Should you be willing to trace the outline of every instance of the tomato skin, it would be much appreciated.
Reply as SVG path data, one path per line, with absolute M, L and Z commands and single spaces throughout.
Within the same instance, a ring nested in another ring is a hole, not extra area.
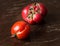
M 38 3 L 40 4 L 40 8 L 41 12 L 40 14 L 44 17 L 45 17 L 48 11 L 44 4 L 42 3 Z
M 41 21 L 42 20 L 42 16 L 40 14 L 36 14 L 32 17 L 34 17 L 33 20 L 37 23 Z
M 28 15 L 28 12 L 29 8 L 31 5 L 31 4 L 22 9 L 22 13 L 21 13 L 24 20 Z
M 38 23 L 39 22 L 39 19 L 41 21 L 46 15 L 47 14 L 47 8 L 44 5 L 43 3 L 36 3 L 37 5 L 35 5 L 35 6 L 33 5 L 34 3 L 30 4 L 25 7 L 24 7 L 24 9 L 22 9 L 22 13 L 21 14 L 22 14 L 22 18 L 30 24 Z M 33 18 L 31 19 L 27 17 L 29 16 L 30 14 L 34 14 L 32 15 Z M 29 14 L 29 12 L 31 12 L 30 9 L 32 6 L 33 10 L 32 13 Z M 36 14 L 37 11 L 37 14 Z M 37 5 L 39 5 L 37 6 Z M 34 16 L 34 15 L 36 15 Z M 38 17 L 38 16 L 40 16 Z M 39 11 L 39 12 L 38 12 Z M 35 17 L 36 16 L 36 17 Z
M 14 24 L 11 28 L 11 35 L 17 35 L 15 36 L 19 39 L 25 39 L 27 36 L 28 38 L 28 36 L 30 33 L 30 28 L 29 24 L 28 26 L 26 22 L 22 21 L 18 21 L 15 23 Z
M 30 33 L 29 28 L 29 26 L 27 24 L 25 28 L 19 35 L 19 32 L 17 32 L 18 39 L 22 39 L 26 38 L 29 34 Z

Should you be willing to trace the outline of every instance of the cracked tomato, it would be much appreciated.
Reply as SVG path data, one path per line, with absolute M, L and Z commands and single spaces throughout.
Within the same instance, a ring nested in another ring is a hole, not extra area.
M 11 28 L 11 32 L 12 36 L 10 37 L 15 37 L 15 36 L 19 39 L 24 39 L 28 37 L 26 36 L 28 36 L 30 32 L 30 28 L 29 25 L 25 24 L 27 23 L 23 21 L 18 21 L 15 23 L 14 24 Z
M 22 18 L 26 21 L 31 24 L 41 22 L 42 18 L 43 19 L 47 13 L 47 8 L 43 5 L 45 4 L 39 3 L 34 3 L 27 5 L 24 9 L 23 7 L 22 14 Z

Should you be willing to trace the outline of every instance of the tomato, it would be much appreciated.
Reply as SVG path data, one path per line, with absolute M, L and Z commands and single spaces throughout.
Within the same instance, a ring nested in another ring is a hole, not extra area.
M 22 14 L 22 18 L 26 21 L 31 24 L 41 22 L 41 20 L 45 17 L 47 13 L 47 8 L 43 5 L 45 4 L 39 3 L 33 3 L 28 5 L 22 9 L 22 13 L 20 14 Z
M 15 37 L 15 36 L 19 39 L 23 39 L 27 38 L 27 37 L 30 33 L 30 28 L 29 24 L 28 26 L 26 22 L 22 21 L 17 21 L 17 22 L 13 24 L 11 28 L 11 32 L 12 36 L 10 37 Z

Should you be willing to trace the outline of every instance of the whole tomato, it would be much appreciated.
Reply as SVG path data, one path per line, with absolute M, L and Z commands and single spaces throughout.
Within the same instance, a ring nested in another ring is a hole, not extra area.
M 47 13 L 47 8 L 43 5 L 45 4 L 39 3 L 34 3 L 27 5 L 22 11 L 22 18 L 26 21 L 31 24 L 40 22 L 46 15 Z
M 27 38 L 27 37 L 30 33 L 30 26 L 25 23 L 27 22 L 22 21 L 18 21 L 15 23 L 14 24 L 11 28 L 11 32 L 12 36 L 10 37 L 15 37 L 15 36 L 19 39 L 23 39 Z

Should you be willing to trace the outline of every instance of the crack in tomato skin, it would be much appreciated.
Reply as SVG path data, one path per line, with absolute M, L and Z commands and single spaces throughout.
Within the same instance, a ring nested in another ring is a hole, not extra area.
M 26 25 L 24 30 L 21 30 L 23 31 L 19 33 L 18 31 L 16 34 L 18 38 L 19 39 L 23 39 L 27 37 L 30 33 L 31 32 L 27 30 L 30 30 L 30 27 L 27 25 Z
M 31 26 L 27 25 L 27 23 L 23 21 L 19 21 L 15 23 L 14 24 L 11 28 L 11 32 L 12 36 L 10 37 L 15 37 L 15 36 L 19 39 L 23 39 L 27 37 L 29 35 L 30 31 L 30 27 Z M 16 32 L 14 29 L 18 24 L 19 28 Z
M 33 19 L 35 15 L 33 14 L 37 14 L 40 13 L 39 4 L 38 3 L 34 3 L 33 6 L 31 6 L 28 12 L 28 18 L 33 20 Z

